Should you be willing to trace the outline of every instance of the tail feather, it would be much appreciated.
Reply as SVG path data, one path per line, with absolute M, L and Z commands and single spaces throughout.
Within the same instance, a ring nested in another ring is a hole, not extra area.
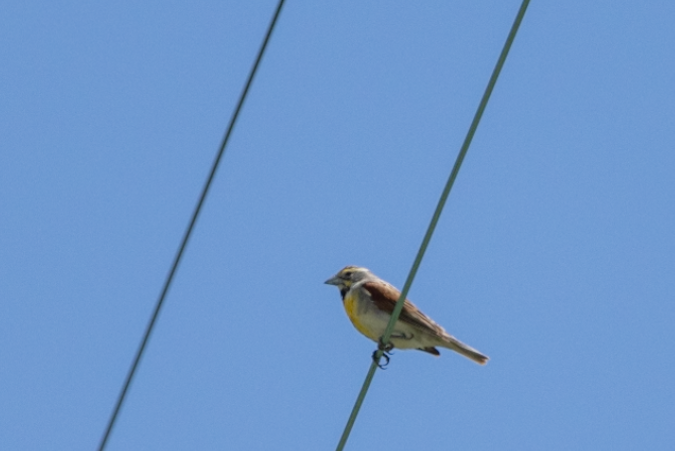
M 443 342 L 438 344 L 438 345 L 452 350 L 470 359 L 479 364 L 484 365 L 490 358 L 477 350 L 465 344 L 453 337 L 449 335 Z
M 440 356 L 440 352 L 434 347 L 426 347 L 422 348 L 417 348 L 420 350 L 431 354 L 435 356 Z

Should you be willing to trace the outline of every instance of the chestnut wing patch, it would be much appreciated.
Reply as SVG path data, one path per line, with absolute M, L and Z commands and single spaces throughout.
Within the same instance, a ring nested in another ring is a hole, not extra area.
M 392 286 L 386 283 L 373 281 L 364 283 L 363 287 L 369 294 L 374 303 L 379 309 L 391 314 L 400 295 L 400 292 Z M 420 328 L 425 329 L 429 332 L 440 337 L 444 336 L 443 329 L 429 318 L 407 299 L 406 300 L 400 315 L 399 320 Z

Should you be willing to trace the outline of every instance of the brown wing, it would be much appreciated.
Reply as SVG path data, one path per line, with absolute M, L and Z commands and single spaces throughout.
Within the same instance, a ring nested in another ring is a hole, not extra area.
M 396 302 L 400 295 L 400 291 L 387 283 L 376 281 L 363 283 L 363 287 L 370 295 L 373 301 L 378 308 L 389 313 L 393 312 Z M 400 315 L 399 320 L 420 328 L 432 334 L 443 338 L 446 334 L 442 328 L 418 309 L 413 303 L 406 299 Z

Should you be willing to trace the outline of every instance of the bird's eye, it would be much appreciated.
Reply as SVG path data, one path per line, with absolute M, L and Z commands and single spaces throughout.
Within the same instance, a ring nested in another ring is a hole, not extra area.
M 352 274 L 352 272 L 350 271 L 346 272 L 344 274 L 345 279 L 346 278 L 350 278 Z

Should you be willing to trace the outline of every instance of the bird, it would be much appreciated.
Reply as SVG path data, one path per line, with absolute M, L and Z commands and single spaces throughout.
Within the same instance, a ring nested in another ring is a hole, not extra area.
M 325 281 L 325 284 L 338 286 L 345 310 L 354 327 L 362 334 L 378 343 L 378 349 L 383 351 L 382 355 L 386 361 L 383 365 L 378 365 L 382 368 L 389 363 L 389 351 L 394 348 L 420 350 L 436 356 L 441 355 L 437 347 L 450 349 L 483 366 L 490 359 L 486 355 L 460 341 L 422 312 L 410 301 L 406 299 L 398 319 L 394 327 L 388 344 L 382 343 L 382 338 L 400 294 L 399 290 L 373 273 L 367 268 L 349 265 L 345 267 L 332 277 Z M 373 358 L 377 364 L 377 349 L 373 354 Z

